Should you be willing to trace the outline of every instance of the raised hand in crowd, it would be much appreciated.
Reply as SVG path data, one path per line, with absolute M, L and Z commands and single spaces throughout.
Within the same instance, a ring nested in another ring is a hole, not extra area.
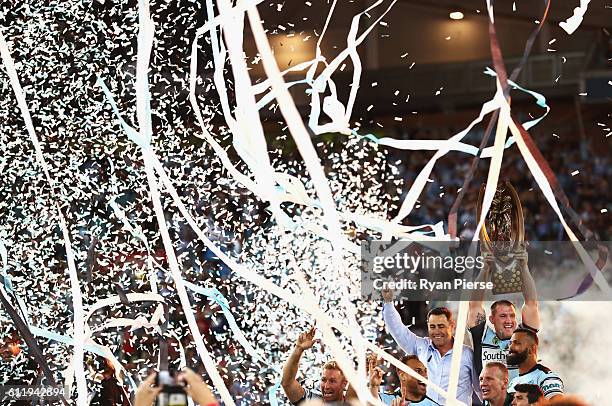
M 184 385 L 185 392 L 193 399 L 193 401 L 201 406 L 210 406 L 218 404 L 216 398 L 208 386 L 203 380 L 201 376 L 189 368 L 185 368 L 178 376 L 178 381 Z

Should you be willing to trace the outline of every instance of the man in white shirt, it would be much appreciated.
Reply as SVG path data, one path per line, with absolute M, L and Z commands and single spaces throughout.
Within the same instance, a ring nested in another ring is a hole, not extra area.
M 429 379 L 444 390 L 448 390 L 451 367 L 453 341 L 453 331 L 455 324 L 451 311 L 446 308 L 435 308 L 427 314 L 428 337 L 419 337 L 403 324 L 400 316 L 393 304 L 394 293 L 390 290 L 383 290 L 383 318 L 387 329 L 401 348 L 408 354 L 416 354 L 423 364 L 427 366 Z M 477 379 L 474 373 L 473 362 L 473 350 L 464 344 L 461 359 L 457 395 L 457 399 L 463 402 L 467 405 L 471 405 L 472 394 L 478 387 Z M 442 405 L 446 403 L 445 398 L 429 387 L 426 394 L 434 401 Z

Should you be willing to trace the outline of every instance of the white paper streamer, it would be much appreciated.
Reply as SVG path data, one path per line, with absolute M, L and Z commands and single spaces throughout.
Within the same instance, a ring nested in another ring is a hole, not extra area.
M 238 263 L 228 256 L 210 241 L 206 235 L 192 217 L 180 199 L 170 179 L 158 159 L 153 155 L 155 168 L 163 185 L 171 196 L 178 210 L 205 246 L 237 275 L 247 281 L 284 300 L 288 303 L 312 315 L 317 321 L 321 320 L 348 337 L 354 337 L 363 348 L 373 352 L 396 367 L 428 385 L 434 390 L 448 398 L 447 392 L 432 382 L 422 377 L 399 360 L 392 356 L 369 341 L 360 334 L 352 335 L 356 332 L 349 327 L 345 325 L 343 321 L 337 320 L 321 310 L 317 305 L 307 306 L 303 300 L 287 289 L 283 289 L 262 276 Z
M 573 15 L 566 20 L 559 23 L 559 26 L 563 29 L 569 34 L 573 34 L 582 22 L 588 8 L 590 0 L 580 0 L 580 6 L 575 8 Z
M 59 224 L 62 231 L 66 253 L 71 287 L 72 301 L 74 313 L 73 328 L 74 339 L 75 343 L 73 357 L 71 363 L 77 376 L 77 406 L 85 406 L 87 402 L 87 389 L 84 375 L 83 358 L 84 333 L 83 329 L 84 325 L 82 299 L 70 238 L 64 216 L 58 203 L 56 201 L 55 206 L 58 213 Z M 0 53 L 7 72 L 31 141 L 35 150 L 36 158 L 44 173 L 52 193 L 55 193 L 56 185 L 49 173 L 38 138 L 35 132 L 23 90 L 20 84 L 9 49 L 0 29 Z M 70 393 L 70 387 L 67 392 Z

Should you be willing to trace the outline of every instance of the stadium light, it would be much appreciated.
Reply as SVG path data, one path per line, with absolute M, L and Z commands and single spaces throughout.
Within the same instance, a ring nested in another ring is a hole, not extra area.
M 464 18 L 464 14 L 460 11 L 452 11 L 451 13 L 450 11 L 449 17 L 454 20 L 460 20 Z

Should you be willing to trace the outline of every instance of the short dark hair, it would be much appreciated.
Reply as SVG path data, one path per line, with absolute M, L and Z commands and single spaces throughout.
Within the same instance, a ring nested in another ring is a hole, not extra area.
M 401 358 L 402 363 L 406 364 L 410 361 L 415 359 L 420 361 L 420 360 L 417 355 L 411 354 L 407 355 L 405 355 L 405 356 Z
M 509 376 L 508 369 L 506 365 L 500 362 L 490 362 L 486 364 L 485 364 L 483 368 L 496 368 L 503 373 L 503 374 L 507 379 Z
M 491 313 L 494 314 L 498 305 L 503 305 L 510 306 L 514 308 L 515 308 L 515 305 L 511 302 L 508 300 L 499 300 L 492 303 L 490 309 L 491 309 Z
M 438 307 L 431 310 L 427 313 L 427 321 L 428 321 L 431 315 L 442 315 L 446 316 L 446 317 L 449 322 L 453 321 L 453 317 L 452 313 L 448 308 L 444 307 Z
M 422 362 L 418 357 L 418 356 L 413 354 L 409 354 L 402 357 L 401 360 L 403 364 L 407 365 L 409 361 L 413 360 L 417 360 L 421 362 Z M 403 372 L 402 370 L 396 367 L 396 373 Z
M 527 393 L 528 403 L 536 403 L 539 399 L 543 398 L 544 394 L 539 386 L 534 384 L 517 384 L 514 388 L 516 392 Z
M 531 329 L 520 327 L 514 331 L 514 334 L 519 333 L 523 333 L 527 335 L 533 340 L 537 347 L 538 345 L 539 347 L 539 339 L 536 332 Z

